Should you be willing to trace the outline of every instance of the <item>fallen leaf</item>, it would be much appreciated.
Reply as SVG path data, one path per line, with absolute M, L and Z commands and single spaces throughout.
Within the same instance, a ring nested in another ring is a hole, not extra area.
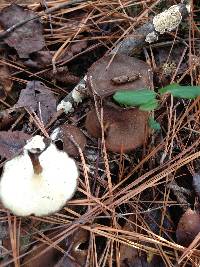
M 31 138 L 31 136 L 20 131 L 0 131 L 0 156 L 1 156 L 8 159 L 8 158 L 12 158 L 14 156 L 18 153 L 19 153 L 26 143 L 27 140 Z
M 66 266 L 75 267 L 81 267 L 81 265 L 77 263 L 75 259 L 71 259 L 68 255 L 64 255 L 62 258 L 54 267 L 68 267 Z
M 50 267 L 54 267 L 55 265 L 58 261 L 62 254 L 62 253 L 55 249 L 56 248 L 51 248 L 46 252 L 43 254 L 39 256 L 37 256 L 40 252 L 48 247 L 48 245 L 44 244 L 43 245 L 35 246 L 31 252 L 27 255 L 25 257 L 23 262 L 23 266 L 26 267 L 45 267 L 43 266 Z
M 30 58 L 24 60 L 23 63 L 26 66 L 38 69 L 42 69 L 52 64 L 52 59 L 54 52 L 52 52 L 48 50 L 41 50 L 43 51 L 38 51 L 31 54 Z
M 0 112 L 0 130 L 5 130 L 9 129 L 9 128 L 15 120 L 16 119 L 15 116 L 11 116 L 11 115 L 5 112 Z
M 10 78 L 11 75 L 8 66 L 4 64 L 0 64 L 0 86 L 1 90 L 0 97 L 1 99 L 6 97 L 7 93 L 9 93 L 11 91 L 13 83 L 11 79 Z M 1 96 L 4 95 L 4 97 Z
M 35 80 L 27 83 L 26 89 L 22 89 L 17 103 L 16 103 L 14 107 L 17 108 L 26 107 L 32 111 L 36 112 L 36 113 L 40 119 L 44 124 L 46 124 L 56 111 L 56 99 L 54 95 L 51 90 L 42 83 L 39 81 L 35 81 Z
M 59 82 L 66 83 L 77 84 L 80 80 L 80 78 L 74 75 L 68 70 L 67 66 L 63 66 L 65 67 L 60 67 L 56 68 L 56 73 L 53 73 L 53 70 L 47 71 L 49 72 L 45 72 L 41 75 L 46 79 L 55 80 Z
M 15 48 L 20 58 L 28 58 L 31 53 L 41 50 L 45 45 L 45 41 L 42 33 L 43 29 L 42 25 L 39 19 L 35 19 L 28 22 L 23 25 L 24 26 L 19 27 L 9 34 L 4 40 L 9 46 Z M 5 30 L 19 22 L 20 22 L 26 19 L 35 17 L 36 13 L 30 10 L 15 4 L 13 4 L 3 9 L 0 13 L 0 23 Z
M 122 244 L 120 247 L 120 266 L 123 267 L 164 267 L 165 265 L 164 261 L 162 259 L 159 255 L 154 254 L 150 251 L 147 253 L 143 252 L 140 250 L 133 247 Z M 158 235 L 160 235 L 160 228 L 159 226 L 162 220 L 162 211 L 157 209 L 158 210 L 152 210 L 144 214 L 143 220 L 148 225 L 150 230 L 154 233 Z M 137 227 L 142 224 L 137 214 L 133 214 L 131 215 L 130 215 L 128 220 L 125 225 L 124 224 L 123 230 L 131 232 L 131 233 L 136 232 L 141 232 L 140 233 L 145 235 L 145 231 Z M 165 231 L 168 232 L 168 229 L 171 233 L 171 224 L 167 215 L 166 217 L 165 215 L 162 227 L 164 231 L 163 232 L 161 236 L 165 237 Z M 143 244 L 148 244 L 148 242 L 140 242 Z M 149 243 L 149 246 L 155 246 L 151 243 Z
M 88 252 L 89 234 L 86 230 L 81 229 L 77 231 L 71 236 L 67 239 L 67 246 L 69 246 L 68 254 L 74 259 L 75 259 L 77 265 L 73 265 L 76 266 L 79 264 L 81 266 L 85 266 Z M 66 265 L 64 266 L 68 266 L 70 265 Z

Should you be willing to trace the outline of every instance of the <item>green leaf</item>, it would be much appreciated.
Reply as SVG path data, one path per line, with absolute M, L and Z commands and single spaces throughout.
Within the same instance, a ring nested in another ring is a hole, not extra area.
M 152 99 L 154 100 L 151 100 L 146 103 L 139 106 L 139 109 L 143 111 L 150 111 L 155 110 L 158 106 L 158 101 L 156 99 Z
M 140 89 L 138 90 L 131 90 L 127 91 L 125 90 L 121 91 L 117 91 L 113 96 L 114 100 L 118 103 L 122 105 L 131 106 L 140 106 L 146 104 L 151 101 L 155 101 L 156 99 L 156 94 L 154 91 L 146 89 Z
M 154 129 L 155 130 L 160 130 L 161 128 L 160 124 L 155 120 L 154 119 L 153 117 L 149 117 L 148 123 L 150 128 Z
M 171 84 L 159 90 L 159 92 L 160 94 L 171 93 L 174 97 L 190 99 L 193 99 L 199 96 L 200 96 L 200 86 L 182 86 L 178 84 Z

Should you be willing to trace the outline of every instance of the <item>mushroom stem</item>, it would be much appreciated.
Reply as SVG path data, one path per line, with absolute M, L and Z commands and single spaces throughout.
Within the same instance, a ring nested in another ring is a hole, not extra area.
M 33 167 L 34 173 L 38 175 L 39 174 L 43 171 L 41 170 L 43 170 L 39 160 L 39 156 L 38 158 L 39 155 L 37 153 L 33 153 L 29 151 L 28 154 L 31 160 Z

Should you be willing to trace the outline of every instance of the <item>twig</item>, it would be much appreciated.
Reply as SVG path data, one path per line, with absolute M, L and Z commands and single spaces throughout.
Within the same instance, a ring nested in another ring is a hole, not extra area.
M 126 38 L 117 45 L 116 48 L 111 51 L 111 54 L 120 53 L 130 55 L 134 49 L 142 47 L 145 43 L 152 43 L 158 40 L 159 35 L 164 33 L 167 31 L 171 32 L 170 31 L 174 30 L 178 27 L 182 20 L 184 18 L 188 16 L 188 10 L 189 8 L 184 4 L 177 4 L 179 5 L 174 5 L 172 6 L 168 9 L 155 16 L 151 21 L 145 24 L 135 31 L 134 36 L 131 36 Z

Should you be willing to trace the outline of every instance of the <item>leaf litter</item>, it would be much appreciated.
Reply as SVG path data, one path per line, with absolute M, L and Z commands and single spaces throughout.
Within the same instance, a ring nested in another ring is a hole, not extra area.
M 21 90 L 18 101 L 17 102 L 14 106 L 14 108 L 20 108 L 24 107 L 28 108 L 31 112 L 35 112 L 43 123 L 44 124 L 46 124 L 52 117 L 56 110 L 56 99 L 54 95 L 51 90 L 42 83 L 39 81 L 30 81 L 29 83 L 28 81 L 26 88 Z
M 28 58 L 31 53 L 41 50 L 45 45 L 44 37 L 42 33 L 43 29 L 41 22 L 38 20 L 33 20 L 24 25 L 10 34 L 4 41 L 11 47 L 15 48 L 20 58 Z M 35 13 L 33 11 L 26 9 L 21 6 L 13 4 L 1 10 L 0 17 L 0 23 L 3 28 L 6 29 L 14 25 L 20 21 L 25 19 L 34 17 Z

